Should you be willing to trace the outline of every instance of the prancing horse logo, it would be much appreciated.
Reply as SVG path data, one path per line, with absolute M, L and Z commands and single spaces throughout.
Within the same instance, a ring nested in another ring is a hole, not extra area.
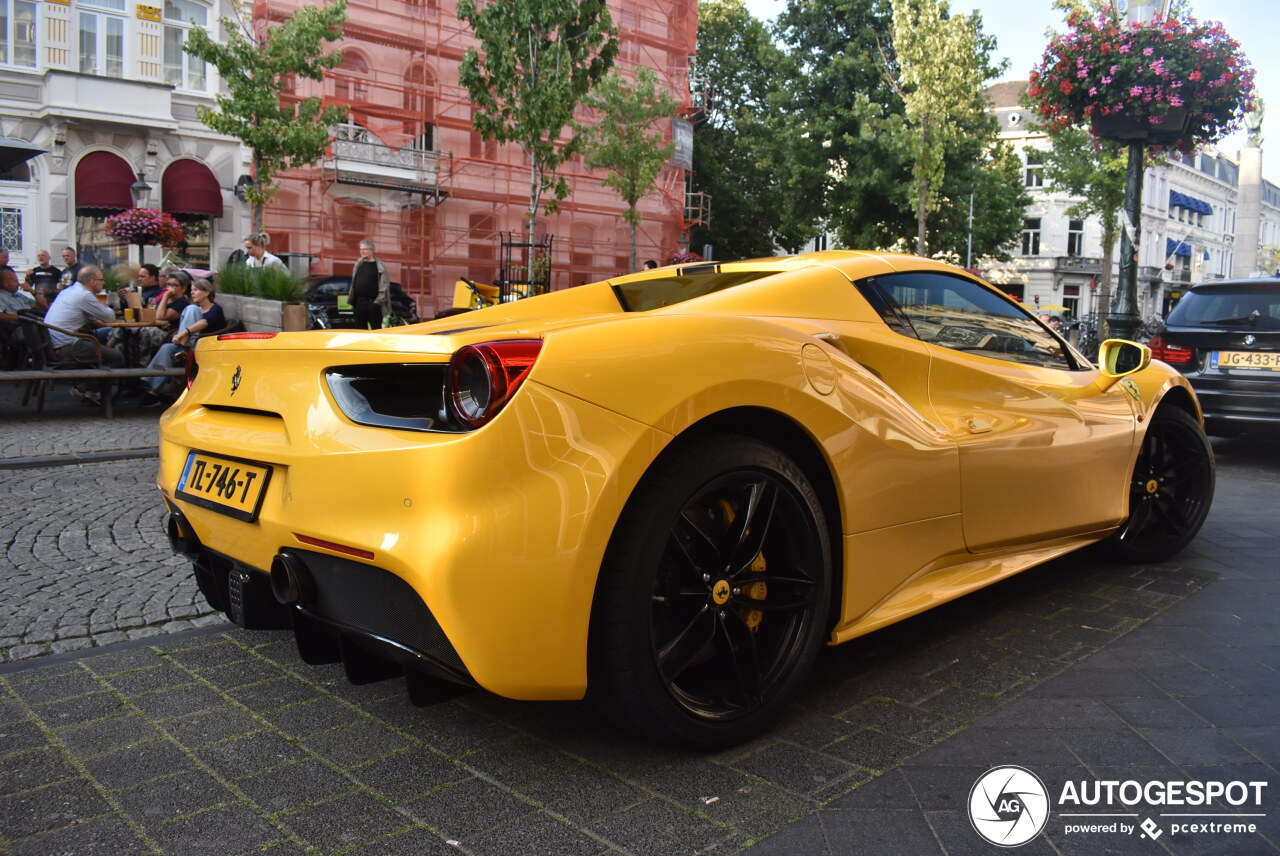
M 238 364 L 231 380 L 231 395 L 233 396 L 240 386 L 242 374 L 242 368 Z

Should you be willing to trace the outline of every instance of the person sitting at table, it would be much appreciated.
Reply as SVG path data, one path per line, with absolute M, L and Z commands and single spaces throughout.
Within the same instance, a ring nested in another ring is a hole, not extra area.
M 150 306 L 164 295 L 165 289 L 162 283 L 159 267 L 151 263 L 145 263 L 140 266 L 137 274 L 136 287 L 141 296 L 144 306 Z
M 227 325 L 223 308 L 214 302 L 216 289 L 209 280 L 199 280 L 191 285 L 191 304 L 184 309 L 178 323 L 179 327 L 170 340 L 161 346 L 146 368 L 169 368 L 176 365 L 177 358 L 193 348 L 196 340 L 203 331 L 213 332 Z M 165 376 L 150 376 L 143 379 L 151 388 L 140 403 L 144 407 L 155 407 L 165 403 L 158 392 L 166 380 Z
M 71 331 L 91 330 L 103 323 L 115 320 L 114 312 L 97 298 L 105 283 L 101 269 L 93 265 L 83 265 L 78 272 L 78 281 L 59 292 L 45 315 L 45 322 L 53 327 Z M 48 333 L 52 344 L 61 358 L 92 365 L 96 364 L 97 354 L 92 344 L 84 339 L 71 337 L 57 329 L 50 329 Z M 120 350 L 100 345 L 101 367 L 116 368 L 124 366 L 125 360 Z M 101 392 L 90 390 L 82 391 L 77 387 L 72 387 L 71 396 L 97 404 L 101 404 Z M 102 389 L 108 388 L 109 381 L 102 381 Z
M 137 331 L 139 338 L 139 361 L 148 361 L 173 334 L 179 329 L 178 325 L 184 311 L 190 304 L 191 279 L 183 270 L 173 269 L 159 281 L 163 282 L 163 290 L 149 306 L 156 311 L 156 322 L 166 322 L 164 326 L 144 327 Z M 154 269 L 154 265 L 143 264 L 144 270 L 149 267 Z M 158 268 L 155 275 L 159 277 Z M 140 271 L 140 282 L 143 275 Z

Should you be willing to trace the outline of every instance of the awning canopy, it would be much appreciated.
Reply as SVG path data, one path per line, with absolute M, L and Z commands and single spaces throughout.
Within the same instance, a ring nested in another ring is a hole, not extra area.
M 173 162 L 166 169 L 162 177 L 161 188 L 162 210 L 179 217 L 223 217 L 222 192 L 217 180 L 207 166 L 197 161 L 185 159 Z
M 137 177 L 127 162 L 113 153 L 95 150 L 80 160 L 75 169 L 75 208 L 77 215 L 102 216 L 133 208 L 133 203 L 130 189 Z
M 1170 191 L 1170 206 L 1175 207 L 1180 207 L 1200 214 L 1209 215 L 1213 214 L 1213 209 L 1211 205 L 1200 200 L 1176 191 Z
M 7 171 L 45 152 L 45 150 L 31 143 L 18 139 L 6 137 L 0 137 L 0 171 Z
M 1170 256 L 1175 255 L 1189 258 L 1192 254 L 1192 245 L 1186 241 L 1180 241 L 1168 238 L 1166 240 L 1166 256 Z M 1207 249 L 1203 251 L 1203 258 L 1207 260 L 1210 257 Z

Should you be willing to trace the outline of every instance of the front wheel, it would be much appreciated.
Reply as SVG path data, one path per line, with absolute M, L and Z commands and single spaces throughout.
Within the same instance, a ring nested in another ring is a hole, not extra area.
M 662 741 L 704 750 L 726 747 L 758 735 L 771 725 L 808 675 L 826 631 L 832 572 L 830 543 L 821 502 L 800 468 L 777 449 L 746 437 L 722 436 L 693 442 L 659 460 L 627 504 L 607 551 L 593 610 L 589 664 L 589 693 L 609 718 Z
M 1129 518 L 1105 544 L 1112 555 L 1125 562 L 1142 563 L 1162 561 L 1178 553 L 1195 537 L 1207 516 L 1213 498 L 1215 483 L 1215 464 L 1212 449 L 1199 423 L 1183 410 L 1166 406 L 1155 414 L 1146 432 L 1130 483 Z

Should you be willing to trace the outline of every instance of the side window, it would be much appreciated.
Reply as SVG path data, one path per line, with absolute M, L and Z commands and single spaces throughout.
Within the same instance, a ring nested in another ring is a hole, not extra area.
M 935 273 L 903 273 L 877 277 L 867 283 L 880 291 L 897 316 L 905 318 L 918 338 L 934 345 L 1012 362 L 1069 370 L 1076 367 L 1060 341 L 1044 326 L 999 295 L 967 279 Z

